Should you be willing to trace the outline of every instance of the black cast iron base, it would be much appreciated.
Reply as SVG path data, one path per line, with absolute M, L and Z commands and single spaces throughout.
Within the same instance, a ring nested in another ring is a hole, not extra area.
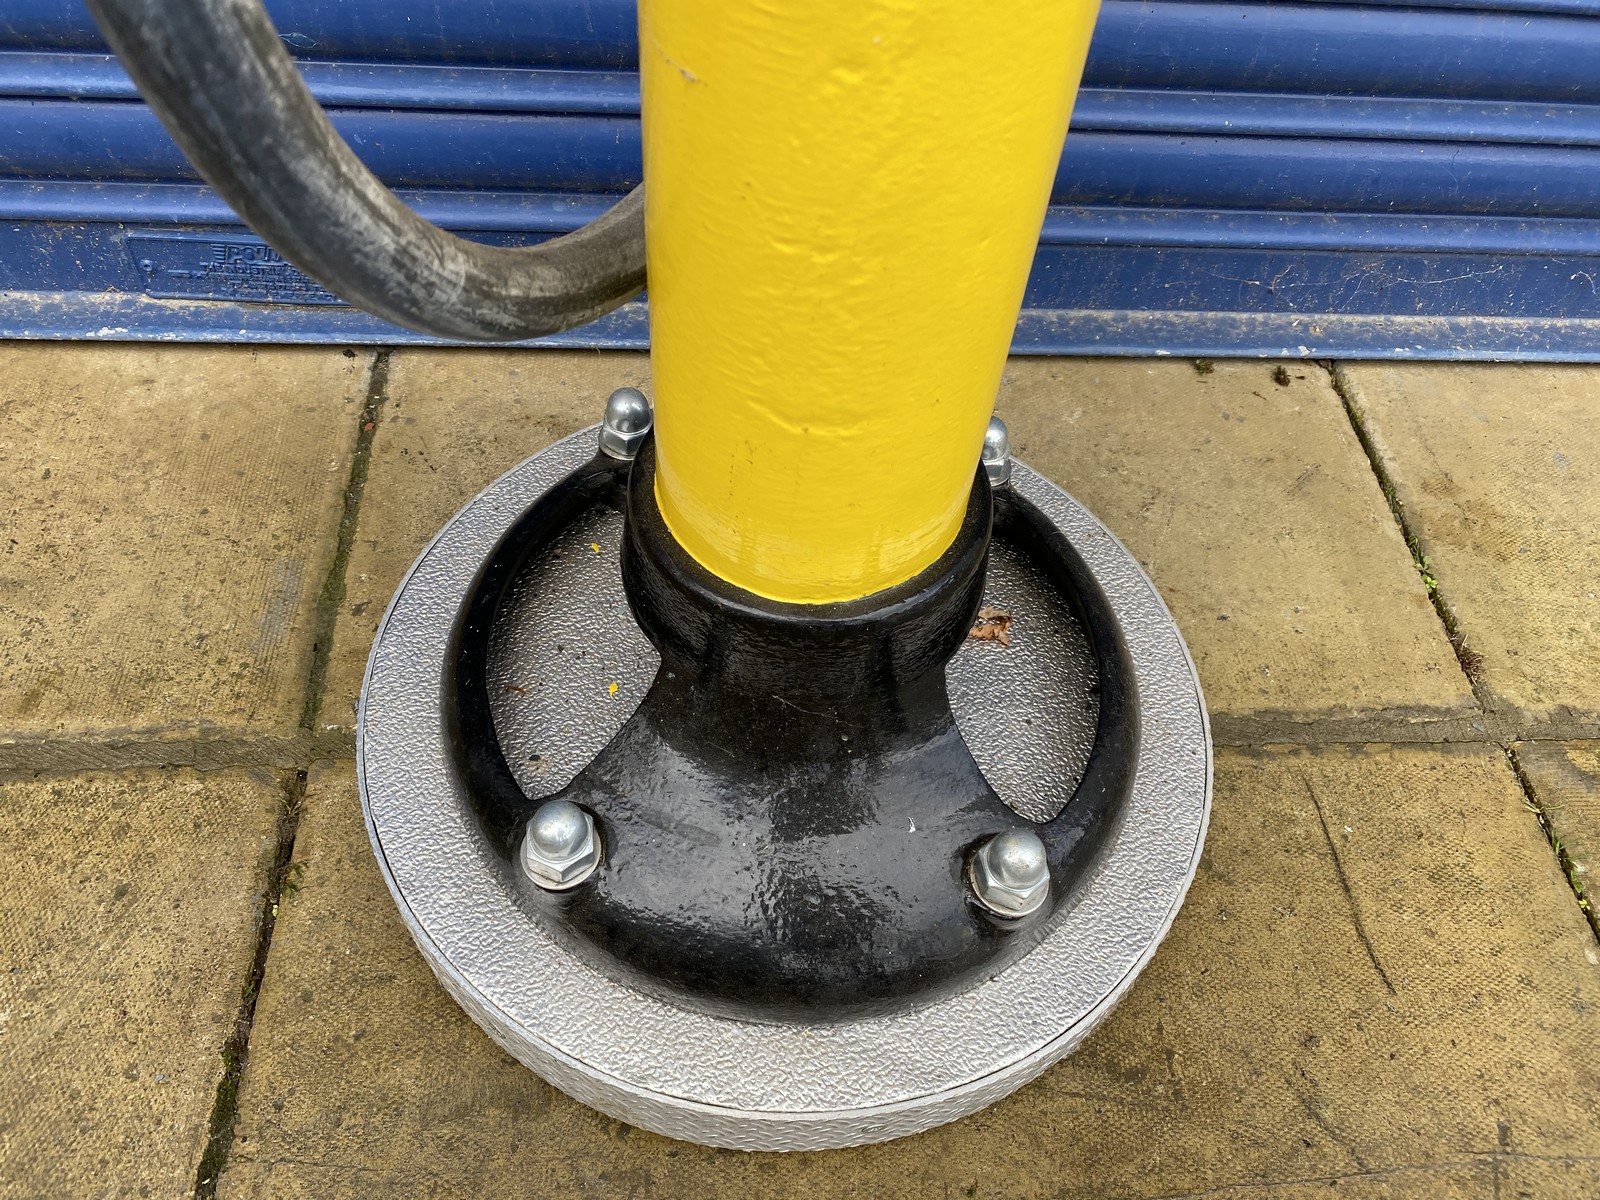
M 527 560 L 598 499 L 626 506 L 622 580 L 635 617 L 662 657 L 645 701 L 592 763 L 560 794 L 593 815 L 605 850 L 599 871 L 571 891 L 548 893 L 527 882 L 527 896 L 577 956 L 637 987 L 718 1011 L 807 1021 L 931 1000 L 990 976 L 1026 951 L 1071 890 L 1132 783 L 1139 735 L 1127 647 L 1110 606 L 1076 552 L 1030 504 L 977 474 L 961 531 L 941 560 L 908 582 L 863 600 L 831 605 L 785 605 L 737 589 L 707 573 L 676 544 L 655 505 L 654 446 L 647 441 L 632 467 L 600 457 L 549 492 L 504 537 L 475 582 L 453 636 L 448 718 L 460 769 L 490 839 L 511 859 L 534 807 L 514 779 L 496 738 L 488 691 L 489 647 L 496 614 Z M 993 525 L 1027 550 L 1075 610 L 1094 646 L 1099 676 L 1099 723 L 1089 763 L 1069 803 L 1054 820 L 1032 826 L 1001 801 L 973 761 L 951 715 L 943 668 L 970 628 L 981 598 Z M 999 919 L 975 901 L 967 875 L 971 855 L 988 838 L 1019 825 L 1034 828 L 1048 849 L 1050 902 L 1022 922 Z

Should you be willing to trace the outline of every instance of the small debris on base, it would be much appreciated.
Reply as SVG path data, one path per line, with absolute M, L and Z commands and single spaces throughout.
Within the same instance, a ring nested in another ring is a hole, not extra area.
M 1010 630 L 1013 617 L 1007 610 L 989 607 L 979 609 L 976 622 L 969 631 L 968 637 L 975 640 L 985 640 L 998 642 L 1001 646 L 1008 647 L 1012 644 Z

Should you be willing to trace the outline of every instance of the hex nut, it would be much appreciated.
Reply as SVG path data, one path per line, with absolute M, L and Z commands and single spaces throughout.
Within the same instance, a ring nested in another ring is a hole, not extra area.
M 1018 920 L 1039 910 L 1048 899 L 1050 888 L 1048 856 L 1042 841 L 1031 830 L 1013 829 L 992 837 L 973 854 L 969 870 L 969 882 L 975 897 L 984 908 L 1000 918 Z
M 563 891 L 576 887 L 594 874 L 602 859 L 602 843 L 592 815 L 566 800 L 550 800 L 541 806 L 529 821 L 521 846 L 521 864 L 530 881 L 547 891 Z

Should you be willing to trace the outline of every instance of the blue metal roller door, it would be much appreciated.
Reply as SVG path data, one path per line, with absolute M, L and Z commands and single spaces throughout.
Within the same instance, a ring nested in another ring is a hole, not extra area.
M 1600 0 L 1501 0 L 1496 6 L 1106 0 L 1017 334 L 1020 352 L 1600 358 Z M 266 250 L 194 176 L 71 0 L 0 0 L 0 336 L 398 343 L 425 340 L 344 307 Z M 586 221 L 639 179 L 633 4 L 616 0 L 427 4 L 412 0 L 285 0 L 268 5 L 316 93 L 357 152 L 426 216 L 470 236 L 508 243 L 532 241 Z M 648 337 L 644 306 L 637 303 L 553 343 L 640 347 Z

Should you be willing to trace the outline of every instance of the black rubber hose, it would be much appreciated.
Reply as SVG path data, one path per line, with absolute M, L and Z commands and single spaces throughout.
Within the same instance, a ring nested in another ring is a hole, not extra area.
M 591 320 L 640 293 L 645 281 L 642 185 L 584 228 L 532 247 L 489 247 L 452 235 L 416 215 L 367 169 L 339 136 L 301 78 L 259 0 L 87 0 L 94 18 L 144 96 L 201 175 L 283 257 L 343 299 L 389 321 L 421 332 L 454 339 L 502 341 L 547 335 Z

